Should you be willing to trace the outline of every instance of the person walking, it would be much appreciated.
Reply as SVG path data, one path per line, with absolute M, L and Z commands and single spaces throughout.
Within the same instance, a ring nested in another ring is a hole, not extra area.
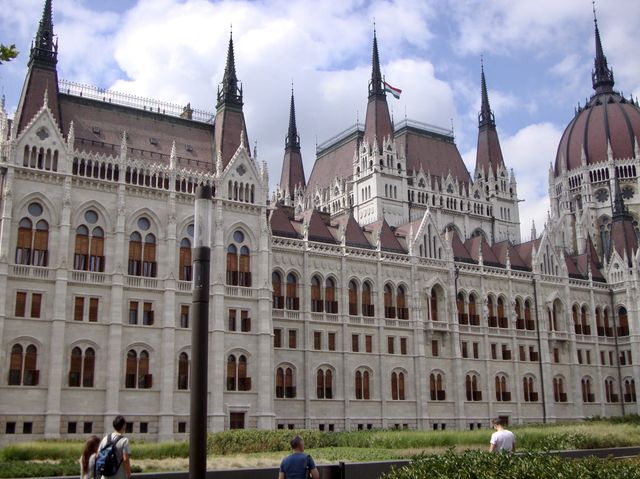
M 86 442 L 80 459 L 81 473 L 81 479 L 93 479 L 94 477 L 95 454 L 97 453 L 99 445 L 101 441 L 99 437 L 92 435 Z
M 495 432 L 491 435 L 489 452 L 515 452 L 516 448 L 516 442 L 515 435 L 509 430 L 505 429 L 506 424 L 506 420 L 500 417 L 493 420 L 493 425 Z
M 116 457 L 118 462 L 115 474 L 108 476 L 101 475 L 101 479 L 131 479 L 131 472 L 129 439 L 123 435 L 126 424 L 126 419 L 121 415 L 114 417 L 113 424 L 114 432 L 105 436 L 100 443 L 97 456 L 99 456 L 103 450 L 111 447 L 115 447 Z M 98 474 L 95 475 L 97 479 Z
M 304 441 L 300 436 L 296 435 L 290 442 L 292 453 L 283 459 L 280 466 L 279 475 L 279 479 L 307 479 L 310 477 L 313 479 L 319 479 L 319 473 L 314 461 L 310 455 L 304 454 Z

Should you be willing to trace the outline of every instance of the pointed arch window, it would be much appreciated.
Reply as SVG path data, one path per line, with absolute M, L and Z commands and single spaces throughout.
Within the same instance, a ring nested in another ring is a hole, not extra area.
M 535 330 L 535 321 L 532 319 L 531 314 L 531 302 L 528 298 L 524 303 L 524 312 L 525 326 L 527 330 Z
M 479 377 L 477 374 L 467 374 L 465 378 L 465 383 L 466 401 L 482 401 L 482 392 L 478 389 Z
M 396 313 L 394 305 L 394 298 L 393 289 L 391 285 L 387 283 L 384 287 L 384 310 L 385 318 L 396 318 Z
M 362 290 L 361 307 L 362 305 L 362 316 L 373 317 L 375 313 L 373 301 L 372 286 L 367 280 L 363 285 Z
M 590 403 L 595 402 L 595 396 L 591 390 L 591 378 L 585 377 L 581 381 L 582 397 L 583 403 Z
M 404 372 L 398 372 L 394 371 L 391 375 L 391 390 L 392 400 L 405 400 L 405 377 Z
M 553 380 L 553 384 L 554 402 L 567 402 L 567 395 L 565 391 L 564 379 L 561 377 L 554 377 Z
M 282 276 L 279 272 L 275 271 L 272 274 L 272 298 L 273 302 L 272 307 L 275 309 L 284 309 L 284 299 L 282 279 Z
M 627 311 L 625 307 L 621 306 L 618 309 L 618 318 L 619 324 L 617 330 L 618 336 L 629 336 L 629 325 Z
M 409 319 L 409 310 L 407 306 L 406 294 L 404 286 L 400 285 L 397 289 L 396 304 L 397 302 L 397 315 L 398 319 L 405 319 L 405 320 Z
M 611 403 L 615 403 L 619 402 L 619 397 L 615 390 L 616 390 L 616 385 L 614 380 L 610 378 L 604 380 L 605 390 L 605 398 L 606 402 Z
M 477 311 L 477 300 L 475 294 L 469 294 L 469 324 L 471 325 L 480 326 L 480 317 Z
M 43 219 L 38 220 L 25 217 L 20 220 L 19 224 L 15 260 L 16 264 L 39 266 L 43 267 L 48 266 L 49 253 L 48 250 L 49 226 L 47 222 Z M 37 216 L 33 213 L 39 212 L 38 216 L 42 215 L 42 207 L 37 203 L 32 203 L 29 207 L 29 212 L 31 216 Z M 36 204 L 38 208 L 33 207 Z
M 322 292 L 321 287 L 321 281 L 319 276 L 314 275 L 311 280 L 311 312 L 322 312 L 323 310 Z
M 129 245 L 128 274 L 134 276 L 157 277 L 156 249 L 156 236 L 152 233 L 142 233 L 135 231 L 130 234 Z M 144 232 L 150 228 L 150 222 L 147 218 L 143 217 L 138 220 L 138 227 Z
M 74 347 L 71 352 L 70 361 L 70 366 L 68 382 L 70 387 L 93 387 L 94 383 L 95 352 L 93 348 L 89 347 L 83 352 L 80 347 Z
M 74 269 L 78 270 L 103 272 L 105 264 L 104 251 L 104 232 L 102 228 L 97 225 L 90 230 L 86 225 L 80 225 L 76 230 L 74 260 Z
M 242 354 L 236 359 L 236 355 L 232 354 L 227 357 L 227 391 L 251 391 L 251 379 L 248 375 L 248 364 L 246 356 Z
M 524 376 L 523 379 L 523 393 L 525 402 L 534 402 L 538 401 L 538 394 L 535 390 L 534 386 L 535 386 L 534 378 L 531 376 Z
M 458 320 L 459 324 L 463 324 L 465 325 L 469 323 L 469 319 L 468 314 L 465 313 L 465 298 L 463 293 L 459 292 L 456 299 L 456 307 L 458 316 Z
M 276 369 L 276 398 L 296 398 L 296 390 L 294 380 L 294 373 L 292 368 L 287 366 L 281 366 Z
M 287 276 L 286 293 L 286 309 L 291 310 L 299 310 L 298 284 L 297 276 L 293 273 L 289 273 Z
M 439 321 L 439 294 L 440 294 L 437 288 L 433 287 L 431 290 L 429 301 L 431 321 Z
M 444 390 L 443 374 L 439 373 L 431 373 L 429 378 L 430 390 L 430 396 L 431 400 L 438 401 L 444 401 L 446 397 L 445 388 Z
M 180 244 L 179 257 L 179 280 L 184 281 L 192 281 L 192 260 L 191 253 L 192 247 L 190 239 L 185 237 L 181 240 Z
M 494 299 L 491 295 L 487 297 L 488 319 L 488 326 L 490 327 L 494 327 L 494 328 L 498 326 L 498 322 L 496 314 L 495 307 Z
M 368 370 L 364 369 L 358 369 L 355 374 L 355 398 L 361 400 L 370 400 L 370 374 Z
M 178 361 L 178 382 L 177 386 L 178 390 L 188 390 L 190 383 L 190 363 L 188 354 L 186 352 L 182 352 L 179 356 Z
M 233 242 L 228 245 L 227 250 L 227 285 L 251 287 L 251 277 L 250 250 L 246 242 L 245 234 L 241 230 L 236 230 L 233 234 Z
M 508 320 L 505 313 L 505 299 L 501 296 L 499 296 L 497 302 L 498 327 L 503 328 L 508 328 Z
M 349 315 L 354 316 L 358 316 L 358 288 L 357 283 L 353 280 L 349 281 L 348 289 L 349 311 Z
M 511 401 L 511 394 L 508 390 L 508 385 L 506 375 L 500 374 L 495 376 L 495 381 L 496 401 Z
M 148 351 L 144 350 L 137 351 L 132 349 L 127 352 L 126 366 L 125 385 L 126 388 L 135 389 L 150 389 L 152 386 L 152 375 L 150 372 L 150 357 Z
M 317 370 L 316 377 L 316 391 L 318 399 L 333 399 L 333 373 L 331 369 L 327 368 L 323 369 L 322 368 Z
M 37 368 L 37 347 L 31 343 L 25 348 L 20 344 L 16 344 L 12 347 L 9 365 L 9 370 L 8 385 L 14 385 L 35 386 L 39 384 L 39 371 Z
M 338 303 L 336 300 L 336 287 L 335 282 L 333 278 L 327 278 L 325 282 L 324 298 L 325 300 L 325 311 L 330 314 L 338 314 Z
M 635 379 L 626 379 L 624 382 L 624 401 L 633 403 L 637 402 L 636 392 L 635 385 Z

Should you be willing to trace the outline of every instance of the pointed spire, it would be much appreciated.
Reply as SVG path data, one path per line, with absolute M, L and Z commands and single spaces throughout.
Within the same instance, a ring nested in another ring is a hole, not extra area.
M 236 74 L 235 61 L 232 30 L 231 32 L 229 41 L 226 64 L 221 87 L 218 90 L 218 100 L 217 109 L 224 105 L 231 105 L 242 106 L 242 89 L 238 86 L 239 82 Z
M 285 140 L 285 148 L 293 150 L 300 150 L 300 141 L 299 136 L 297 131 L 295 110 L 294 95 L 294 90 L 292 85 L 291 94 L 289 124 L 287 136 Z
M 602 93 L 611 92 L 614 85 L 614 78 L 612 69 L 608 67 L 607 60 L 603 50 L 597 19 L 594 0 L 593 4 L 593 8 L 595 32 L 595 45 L 596 53 L 594 61 L 594 69 L 592 72 L 592 85 L 597 94 Z
M 478 117 L 479 123 L 479 127 L 488 126 L 495 128 L 495 120 L 494 113 L 491 111 L 489 102 L 488 93 L 484 70 L 483 59 L 481 56 L 481 109 Z
M 626 216 L 629 214 L 624 202 L 621 192 L 619 180 L 617 167 L 614 167 L 614 193 L 613 214 L 613 218 L 622 217 Z
M 369 98 L 376 95 L 384 95 L 383 81 L 381 73 L 378 49 L 376 31 L 374 26 L 373 46 L 372 55 L 372 66 L 371 79 L 369 85 Z
M 29 64 L 36 63 L 55 67 L 57 60 L 57 42 L 54 42 L 54 37 L 52 15 L 52 0 L 45 0 L 42 17 L 40 21 L 38 30 L 31 48 Z

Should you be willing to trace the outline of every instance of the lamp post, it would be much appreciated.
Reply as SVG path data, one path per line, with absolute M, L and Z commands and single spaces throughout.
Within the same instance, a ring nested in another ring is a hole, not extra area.
M 210 186 L 204 185 L 196 188 L 193 263 L 192 329 L 191 393 L 190 400 L 190 433 L 189 456 L 189 479 L 206 479 L 207 409 L 208 335 L 210 273 L 210 248 L 212 191 Z

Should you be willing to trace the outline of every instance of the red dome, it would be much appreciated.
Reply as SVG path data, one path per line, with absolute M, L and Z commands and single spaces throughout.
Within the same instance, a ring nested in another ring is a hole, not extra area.
M 561 174 L 563 162 L 567 171 L 580 167 L 583 147 L 586 158 L 586 163 L 590 165 L 608 160 L 607 149 L 608 142 L 610 142 L 614 159 L 634 158 L 635 141 L 640 138 L 640 108 L 630 100 L 624 98 L 616 92 L 610 91 L 594 95 L 586 106 L 578 111 L 563 133 L 557 152 L 555 166 L 555 176 Z

